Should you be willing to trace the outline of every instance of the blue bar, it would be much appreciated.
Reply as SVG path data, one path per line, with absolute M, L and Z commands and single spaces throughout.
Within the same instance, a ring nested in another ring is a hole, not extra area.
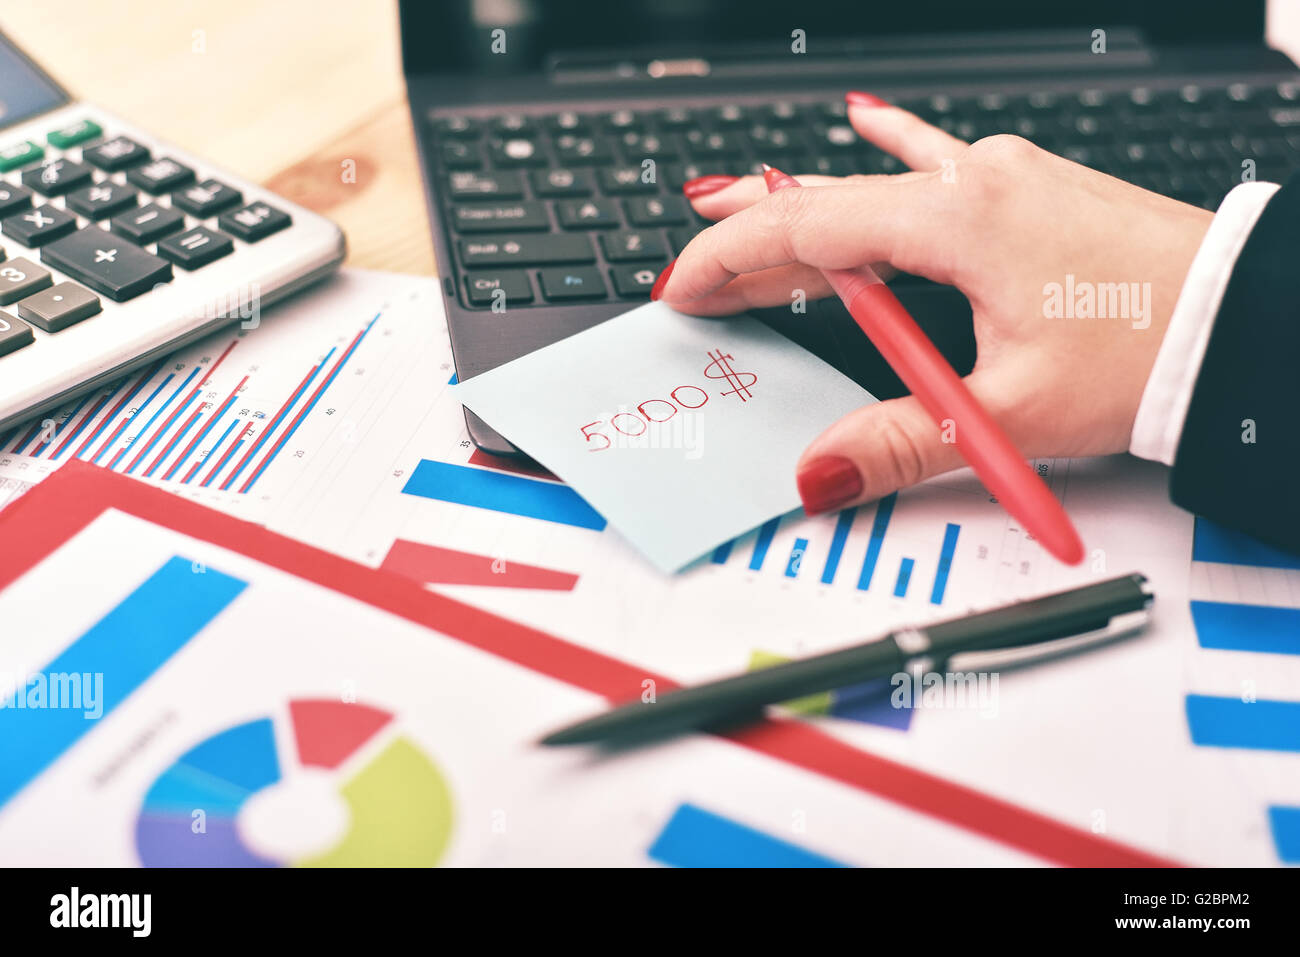
M 231 461 L 236 461 L 238 457 L 238 452 L 246 440 L 241 438 L 232 446 L 227 463 Z M 200 485 L 200 487 L 206 488 L 220 470 L 214 470 Z
M 135 433 L 130 442 L 118 452 L 110 462 L 109 467 L 112 468 L 115 463 L 122 460 L 138 440 L 148 432 L 153 423 L 167 408 L 174 399 L 182 392 L 189 382 L 199 372 L 199 367 L 196 366 L 189 375 L 164 401 L 146 422 L 144 427 Z M 174 377 L 170 372 L 150 398 L 150 401 Z M 148 405 L 147 401 L 144 406 L 139 407 L 141 412 Z
M 147 370 L 139 379 L 134 387 L 130 390 L 120 408 L 129 408 L 130 401 L 152 378 L 162 366 L 164 360 L 160 360 Z M 95 429 L 83 444 L 88 449 L 105 429 L 111 424 L 110 417 L 106 416 Z M 124 379 L 123 384 L 128 380 Z
M 896 493 L 879 500 L 873 521 L 869 542 L 857 586 L 860 591 L 869 589 L 885 535 L 897 498 Z
M 945 593 L 951 567 L 960 530 L 960 525 L 948 523 L 946 528 L 935 578 L 929 602 L 936 605 L 942 603 Z
M 402 489 L 404 493 L 431 499 L 600 531 L 606 527 L 606 521 L 570 487 L 513 474 L 429 460 L 421 460 Z
M 127 474 L 131 473 L 135 468 L 144 463 L 146 457 L 153 447 L 162 439 L 166 428 L 160 428 L 147 443 L 137 458 L 135 464 L 128 466 Z M 168 422 L 181 422 L 185 412 L 201 393 L 197 388 L 172 415 Z M 178 389 L 177 393 L 183 390 L 200 369 L 196 367 Z M 155 465 L 146 470 L 145 476 L 148 477 L 159 463 L 155 463 Z
M 234 402 L 238 395 L 232 392 L 225 402 L 215 411 L 194 441 L 194 448 L 197 450 L 203 439 L 216 424 Z M 164 475 L 163 480 L 170 480 L 175 472 L 184 464 L 184 459 L 178 459 Z M 233 419 L 230 426 L 234 425 Z M 229 432 L 229 426 L 225 432 Z
M 1270 827 L 1280 862 L 1288 864 L 1300 864 L 1300 807 L 1270 806 L 1269 811 Z
M 260 464 L 249 481 L 246 491 L 250 493 L 263 472 L 309 415 L 311 411 L 328 390 L 330 386 L 364 339 L 379 317 L 377 313 L 347 350 L 333 370 L 302 412 L 296 417 L 288 432 L 277 442 L 272 451 Z
M 1193 600 L 1190 605 L 1200 645 L 1205 648 L 1255 652 L 1300 655 L 1300 608 L 1227 603 Z
M 116 391 L 116 386 L 113 390 L 105 392 L 99 401 L 82 420 L 72 434 L 65 439 L 62 445 L 63 451 L 54 456 L 54 460 L 58 460 L 73 444 L 90 423 L 109 403 Z M 103 427 L 102 420 L 99 428 Z
M 60 430 L 74 419 L 79 411 L 82 409 L 93 393 L 89 393 L 80 400 L 63 422 L 57 424 L 52 431 L 52 435 L 48 442 L 43 442 L 28 454 L 32 456 L 37 456 L 46 448 L 54 445 L 61 437 Z
M 820 581 L 824 584 L 832 584 L 850 531 L 857 512 L 856 507 L 841 511 L 835 529 L 825 566 Z
M 1192 739 L 1195 744 L 1205 746 L 1300 752 L 1300 701 L 1260 700 L 1248 702 L 1235 698 L 1190 694 L 1185 701 Z
M 729 867 L 834 868 L 847 866 L 839 862 L 690 804 L 681 804 L 648 851 L 652 859 L 673 867 Z
M 453 385 L 458 384 L 458 375 L 454 372 L 449 380 L 448 384 Z
M 905 597 L 915 561 L 911 558 L 903 558 L 900 563 L 899 571 L 893 593 L 895 597 Z
M 1258 541 L 1239 532 L 1221 527 L 1198 516 L 1195 521 L 1193 560 L 1211 562 L 1291 569 L 1300 569 L 1300 555 L 1293 555 Z
M 735 544 L 735 539 L 723 543 L 714 550 L 711 560 L 713 564 L 725 564 L 729 557 Z
M 222 434 L 213 446 L 209 454 L 210 455 L 219 449 L 235 426 L 244 420 L 237 418 L 233 418 L 230 422 Z M 183 484 L 189 484 L 202 468 L 196 470 L 183 480 Z M 200 461 L 205 463 L 207 457 Z
M 804 538 L 798 538 L 795 542 L 785 570 L 785 576 L 791 578 L 796 578 L 807 550 L 808 543 L 808 539 Z
M 46 676 L 58 674 L 102 675 L 102 719 L 126 699 L 236 598 L 246 586 L 246 582 L 210 569 L 196 572 L 190 559 L 172 557 L 41 671 Z M 0 710 L 0 807 L 97 725 L 81 708 L 16 708 L 11 695 Z
M 778 528 L 780 520 L 779 516 L 761 525 L 758 533 L 749 565 L 749 569 L 753 571 L 761 570 L 768 550 Z
M 141 414 L 171 380 L 173 377 L 173 373 L 169 373 L 141 405 L 137 407 L 134 413 L 128 413 L 130 420 Z M 99 460 L 110 447 L 107 443 L 91 460 L 92 464 L 99 464 Z M 150 380 L 148 375 L 133 392 L 137 391 Z M 127 450 L 123 448 L 122 455 Z M 115 455 L 114 460 L 119 457 Z M 128 405 L 123 408 L 129 407 L 129 399 Z

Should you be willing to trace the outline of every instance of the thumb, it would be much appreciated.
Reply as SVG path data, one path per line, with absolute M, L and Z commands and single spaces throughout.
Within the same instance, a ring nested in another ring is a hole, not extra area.
M 807 514 L 828 512 L 863 501 L 875 500 L 927 478 L 959 467 L 964 463 L 953 441 L 944 442 L 945 430 L 933 420 L 913 395 L 868 405 L 844 417 L 811 443 L 797 466 L 797 487 Z

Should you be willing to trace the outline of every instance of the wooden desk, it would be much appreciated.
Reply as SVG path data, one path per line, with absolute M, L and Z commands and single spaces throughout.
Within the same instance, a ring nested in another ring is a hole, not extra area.
M 94 102 L 155 134 L 335 220 L 348 235 L 350 266 L 432 275 L 435 267 L 401 73 L 396 1 L 378 0 L 340 4 L 308 0 L 201 0 L 162 3 L 157 0 L 70 0 L 57 4 L 19 0 L 0 0 L 0 27 L 75 97 Z M 355 161 L 356 183 L 343 182 L 346 160 Z

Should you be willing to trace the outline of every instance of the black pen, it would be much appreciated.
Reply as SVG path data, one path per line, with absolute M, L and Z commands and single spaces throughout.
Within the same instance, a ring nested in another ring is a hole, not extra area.
M 693 730 L 718 728 L 760 719 L 763 707 L 908 671 L 926 673 L 941 667 L 968 672 L 1015 666 L 1100 645 L 1133 632 L 1145 624 L 1153 598 L 1144 575 L 1135 573 L 940 623 L 897 630 L 871 642 L 660 695 L 655 702 L 624 705 L 556 731 L 541 740 L 544 745 L 593 744 L 629 744 Z

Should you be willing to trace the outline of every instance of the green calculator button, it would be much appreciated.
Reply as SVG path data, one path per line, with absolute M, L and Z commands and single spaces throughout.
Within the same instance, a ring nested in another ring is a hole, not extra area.
M 102 128 L 97 124 L 87 119 L 83 119 L 72 124 L 50 132 L 47 137 L 49 143 L 57 148 L 65 149 L 102 134 Z
M 44 156 L 44 149 L 37 144 L 30 141 L 25 141 L 0 149 L 0 172 L 6 172 L 39 160 Z

